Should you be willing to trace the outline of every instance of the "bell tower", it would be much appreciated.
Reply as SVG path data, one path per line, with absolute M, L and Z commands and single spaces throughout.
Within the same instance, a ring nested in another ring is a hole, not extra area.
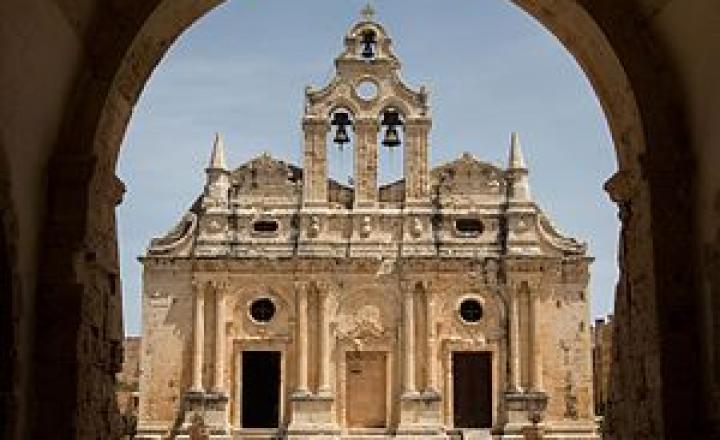
M 393 52 L 390 38 L 384 28 L 373 19 L 374 11 L 368 6 L 363 10 L 361 19 L 349 30 L 344 39 L 344 50 L 335 60 L 335 75 L 327 85 L 321 89 L 307 88 L 305 95 L 305 111 L 303 119 L 304 141 L 304 207 L 325 207 L 328 202 L 328 136 L 332 130 L 333 142 L 343 149 L 347 143 L 353 151 L 354 208 L 374 208 L 378 206 L 379 194 L 378 188 L 379 148 L 403 148 L 404 206 L 424 206 L 429 204 L 428 136 L 431 125 L 425 87 L 415 90 L 404 84 L 400 77 L 400 61 Z

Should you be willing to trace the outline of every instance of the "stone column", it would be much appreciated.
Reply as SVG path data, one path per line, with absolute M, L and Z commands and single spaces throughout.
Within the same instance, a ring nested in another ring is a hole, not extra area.
M 297 291 L 297 376 L 296 393 L 301 394 L 308 394 L 308 309 L 308 305 L 307 290 L 305 286 L 300 286 Z
M 431 122 L 429 118 L 420 118 L 406 121 L 405 132 L 404 170 L 405 186 L 405 202 L 416 203 L 428 202 L 429 193 L 428 148 L 428 134 L 431 126 Z
M 412 394 L 416 393 L 415 369 L 415 330 L 414 307 L 414 289 L 406 289 L 404 296 L 404 333 L 405 361 L 404 390 L 405 394 Z
M 355 130 L 356 136 L 355 145 L 354 174 L 355 196 L 355 207 L 374 207 L 378 199 L 377 177 L 378 159 L 378 135 L 379 125 L 376 119 L 360 119 L 355 122 Z
M 539 292 L 533 291 L 529 293 L 529 310 L 531 330 L 530 333 L 530 349 L 532 353 L 532 359 L 530 379 L 530 390 L 534 392 L 543 392 L 542 375 L 542 357 L 539 334 L 540 326 L 540 321 L 538 314 Z
M 197 286 L 195 290 L 194 303 L 193 326 L 193 356 L 192 385 L 192 391 L 199 392 L 203 392 L 203 379 L 202 381 L 203 359 L 204 331 L 204 305 L 205 301 L 204 294 L 204 286 Z
M 318 393 L 324 395 L 329 395 L 331 390 L 330 383 L 330 356 L 331 348 L 330 344 L 331 340 L 330 336 L 330 315 L 329 311 L 330 301 L 330 293 L 325 288 L 320 294 L 320 299 L 319 303 L 320 313 L 319 340 L 319 378 Z
M 214 387 L 214 391 L 222 393 L 225 389 L 224 379 L 225 353 L 225 295 L 224 288 L 221 287 L 216 290 L 216 317 L 215 340 L 215 354 Z
M 304 142 L 304 180 L 303 184 L 304 196 L 303 198 L 305 205 L 323 205 L 328 202 L 327 185 L 327 134 L 329 130 L 329 124 L 326 119 L 318 118 L 306 118 L 303 120 Z
M 510 365 L 509 390 L 512 392 L 520 392 L 521 359 L 520 346 L 520 329 L 519 320 L 518 297 L 519 291 L 516 290 L 511 292 L 510 301 L 509 331 L 510 341 Z

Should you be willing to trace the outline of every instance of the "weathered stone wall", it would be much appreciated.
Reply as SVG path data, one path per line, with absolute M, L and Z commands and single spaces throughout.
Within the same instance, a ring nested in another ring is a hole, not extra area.
M 402 275 L 396 271 L 397 264 L 365 259 L 181 259 L 145 258 L 143 298 L 143 349 L 139 432 L 168 432 L 187 423 L 183 400 L 187 392 L 225 392 L 229 398 L 225 416 L 232 429 L 242 429 L 239 360 L 243 350 L 277 350 L 282 352 L 282 424 L 292 426 L 307 408 L 295 405 L 292 396 L 305 386 L 298 380 L 299 340 L 307 341 L 307 393 L 323 393 L 330 407 L 313 410 L 314 420 L 306 429 L 343 427 L 352 396 L 345 395 L 345 352 L 365 350 L 386 352 L 392 366 L 387 383 L 391 403 L 387 415 L 392 427 L 404 424 L 407 410 L 401 397 L 410 385 L 415 392 L 438 393 L 443 403 L 437 410 L 437 423 L 453 426 L 452 351 L 483 351 L 492 353 L 493 425 L 501 428 L 505 423 L 504 394 L 510 389 L 507 373 L 512 358 L 508 351 L 509 295 L 515 294 L 503 284 L 499 273 L 484 271 L 471 259 L 410 259 L 402 262 Z M 523 264 L 523 277 L 538 280 L 527 294 L 541 298 L 537 314 L 540 330 L 537 341 L 527 343 L 519 354 L 530 370 L 536 360 L 532 346 L 538 343 L 541 356 L 542 387 L 550 399 L 546 419 L 549 430 L 592 430 L 592 388 L 586 259 L 562 269 L 558 263 L 524 263 L 520 259 L 512 264 Z M 201 391 L 193 388 L 195 296 L 202 296 L 202 348 Z M 413 292 L 413 379 L 407 379 L 407 346 L 405 304 L 408 288 Z M 276 307 L 276 314 L 268 323 L 255 321 L 250 315 L 250 304 L 260 298 L 269 298 Z M 477 324 L 464 321 L 457 313 L 461 301 L 473 297 L 483 306 L 483 316 Z M 330 349 L 328 387 L 324 390 L 322 332 L 329 331 Z M 307 294 L 307 329 L 299 328 L 298 297 Z M 217 299 L 222 297 L 225 320 L 216 324 Z M 520 326 L 521 333 L 528 336 L 532 322 L 525 319 Z M 218 335 L 225 347 L 225 358 L 217 358 Z M 223 382 L 215 383 L 218 361 L 223 372 Z M 326 331 L 322 320 L 329 319 Z
M 541 313 L 543 319 L 542 340 L 544 341 L 543 360 L 544 387 L 552 397 L 548 404 L 548 419 L 570 421 L 583 421 L 591 420 L 593 416 L 592 407 L 592 382 L 590 350 L 590 329 L 588 323 L 589 315 L 586 286 L 581 284 L 558 285 L 541 304 Z
M 120 413 L 124 415 L 135 413 L 137 409 L 135 402 L 138 396 L 140 373 L 140 360 L 141 340 L 139 336 L 129 336 L 124 339 L 123 344 L 123 358 L 122 369 L 117 375 L 116 396 Z
M 148 425 L 147 421 L 153 421 L 153 425 L 160 425 L 167 429 L 175 424 L 178 414 L 177 408 L 182 404 L 182 391 L 190 387 L 190 371 L 187 367 L 191 361 L 193 310 L 193 300 L 192 275 L 187 264 L 177 264 L 167 263 L 152 267 L 147 267 L 143 274 L 142 321 L 142 344 L 140 390 L 139 423 Z M 212 353 L 211 347 L 204 347 L 207 352 Z

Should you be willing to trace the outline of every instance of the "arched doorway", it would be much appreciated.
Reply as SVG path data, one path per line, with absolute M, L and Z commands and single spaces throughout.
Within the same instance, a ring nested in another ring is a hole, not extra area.
M 673 73 L 662 69 L 665 55 L 654 52 L 649 35 L 618 23 L 617 17 L 634 15 L 629 6 L 618 5 L 615 9 L 581 5 L 574 1 L 516 0 L 516 4 L 534 16 L 561 40 L 587 73 L 603 105 L 615 140 L 619 171 L 607 184 L 608 191 L 620 207 L 623 223 L 619 293 L 616 307 L 618 320 L 617 387 L 626 396 L 613 411 L 620 416 L 618 426 L 624 436 L 648 439 L 659 433 L 687 433 L 697 429 L 692 423 L 702 404 L 693 398 L 700 386 L 698 354 L 691 350 L 698 337 L 696 297 L 677 293 L 692 290 L 695 282 L 693 255 L 678 260 L 675 252 L 692 240 L 693 207 L 692 156 L 683 148 L 686 132 L 682 119 L 677 118 Z M 38 382 L 38 399 L 52 403 L 59 391 L 76 405 L 43 405 L 38 411 L 52 420 L 61 416 L 75 433 L 112 432 L 111 375 L 119 366 L 120 312 L 113 210 L 122 193 L 122 184 L 113 176 L 118 151 L 133 105 L 155 65 L 182 31 L 220 2 L 172 1 L 153 2 L 118 29 L 110 24 L 118 17 L 104 17 L 109 29 L 116 29 L 118 38 L 95 42 L 103 57 L 87 76 L 74 106 L 75 113 L 67 117 L 64 134 L 51 167 L 46 247 L 53 249 L 45 258 L 45 269 L 38 299 L 38 338 L 49 342 L 39 347 L 38 377 L 62 363 L 70 363 L 74 371 L 90 371 L 88 383 L 102 384 L 103 392 L 79 406 L 90 387 L 77 377 L 76 388 L 64 390 Z M 73 320 L 70 334 L 57 335 L 48 322 L 58 321 L 42 308 L 51 303 L 65 308 Z M 85 423 L 90 415 L 102 411 L 110 415 L 100 423 Z M 86 308 L 100 313 L 82 314 Z

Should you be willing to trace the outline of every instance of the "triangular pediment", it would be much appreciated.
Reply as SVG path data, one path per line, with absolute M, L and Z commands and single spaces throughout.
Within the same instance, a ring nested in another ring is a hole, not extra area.
M 265 152 L 235 169 L 231 174 L 231 178 L 235 195 L 264 195 L 269 197 L 294 195 L 301 191 L 302 183 L 302 169 L 296 166 L 275 158 Z

